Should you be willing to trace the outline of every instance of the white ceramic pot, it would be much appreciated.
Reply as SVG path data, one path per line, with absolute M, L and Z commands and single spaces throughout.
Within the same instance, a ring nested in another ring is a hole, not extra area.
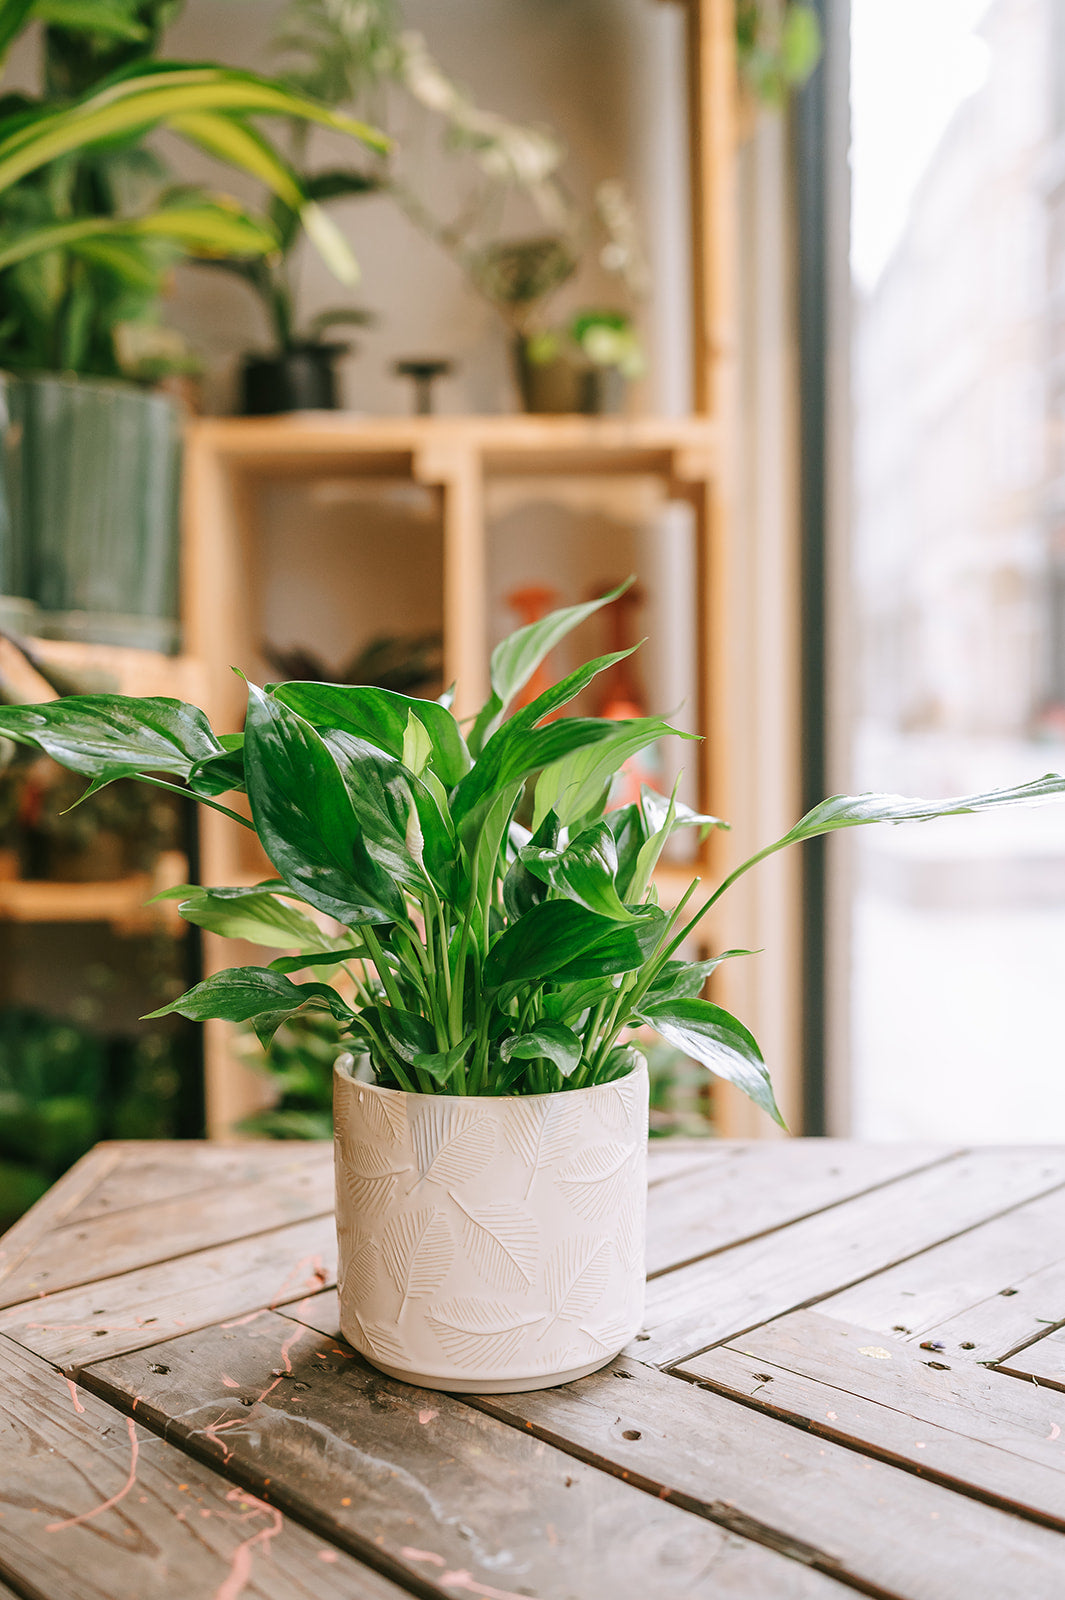
M 358 1081 L 348 1056 L 337 1065 L 334 1089 L 340 1320 L 344 1337 L 381 1371 L 417 1385 L 455 1392 L 496 1393 L 538 1389 L 582 1377 L 610 1361 L 639 1329 L 643 1313 L 648 1081 L 645 1066 L 614 1083 L 542 1096 L 469 1098 L 399 1092 Z

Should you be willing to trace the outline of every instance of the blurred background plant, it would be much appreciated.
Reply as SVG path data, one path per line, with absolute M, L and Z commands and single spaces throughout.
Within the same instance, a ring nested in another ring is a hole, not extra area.
M 182 1132 L 179 1104 L 183 1080 L 178 1030 L 170 1029 L 112 1039 L 22 1005 L 0 1010 L 0 1232 L 37 1199 L 62 1172 L 102 1138 L 167 1138 Z
M 781 108 L 786 102 L 789 94 L 807 81 L 820 60 L 823 44 L 820 22 L 814 7 L 803 0 L 787 0 L 774 4 L 761 0 L 738 0 L 736 11 L 737 55 L 741 79 L 759 102 L 771 108 Z
M 0 364 L 14 370 L 60 371 L 147 381 L 196 365 L 181 340 L 160 325 L 159 311 L 171 267 L 185 256 L 261 257 L 278 249 L 276 226 L 223 195 L 171 182 L 167 169 L 145 139 L 160 122 L 228 165 L 255 173 L 311 233 L 336 273 L 353 281 L 354 261 L 340 234 L 318 210 L 290 166 L 244 114 L 260 112 L 317 119 L 372 140 L 375 136 L 293 92 L 247 72 L 152 60 L 165 29 L 181 9 L 181 0 L 1 0 L 0 58 L 26 27 L 41 24 L 40 96 L 9 92 L 0 101 Z

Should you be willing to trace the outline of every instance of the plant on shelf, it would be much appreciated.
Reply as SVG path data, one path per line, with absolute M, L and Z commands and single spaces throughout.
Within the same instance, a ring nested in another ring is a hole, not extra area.
M 0 426 L 8 446 L 0 521 L 0 585 L 54 617 L 46 631 L 165 649 L 176 643 L 176 495 L 180 417 L 172 402 L 139 388 L 189 364 L 189 352 L 159 318 L 169 271 L 183 257 L 261 258 L 278 251 L 278 228 L 225 195 L 174 183 L 146 140 L 161 126 L 240 172 L 253 174 L 307 231 L 338 275 L 351 280 L 356 266 L 347 245 L 291 166 L 251 119 L 264 116 L 319 123 L 375 148 L 384 142 L 373 130 L 274 80 L 226 67 L 152 59 L 164 26 L 180 8 L 176 0 L 0 0 L 0 63 L 26 27 L 41 23 L 41 94 L 8 93 L 0 97 L 0 367 L 12 375 L 0 381 Z
M 618 283 L 620 292 L 633 304 L 647 292 L 647 271 L 632 207 L 618 180 L 598 184 L 589 215 L 573 201 L 561 174 L 566 150 L 549 128 L 519 124 L 477 106 L 441 69 L 420 33 L 404 28 L 396 0 L 290 0 L 282 15 L 276 43 L 296 65 L 286 69 L 286 80 L 333 103 L 371 109 L 374 119 L 387 124 L 390 106 L 397 101 L 401 122 L 415 112 L 437 127 L 463 195 L 448 211 L 441 206 L 440 187 L 417 172 L 406 151 L 425 148 L 421 138 L 398 138 L 389 157 L 367 170 L 377 188 L 391 197 L 416 227 L 454 260 L 471 287 L 497 311 L 513 339 L 523 398 L 531 398 L 522 363 L 525 341 L 540 329 L 548 302 L 589 258 Z M 596 404 L 596 386 L 571 383 L 551 404 L 550 409 L 592 409 Z M 581 353 L 580 373 L 620 364 Z M 602 312 L 601 321 L 628 315 L 620 310 Z M 626 376 L 634 375 L 634 364 L 628 359 Z
M 201 711 L 176 700 L 89 696 L 0 711 L 0 735 L 38 747 L 100 786 L 130 775 L 190 795 L 255 830 L 277 876 L 253 887 L 175 889 L 182 916 L 203 928 L 288 952 L 267 963 L 217 972 L 156 1013 L 251 1022 L 264 1043 L 288 1020 L 310 1009 L 332 1016 L 352 1054 L 339 1062 L 335 1086 L 342 1325 L 349 1340 L 386 1371 L 447 1389 L 546 1385 L 596 1368 L 626 1344 L 642 1318 L 643 1157 L 647 1122 L 647 1074 L 632 1032 L 646 1027 L 737 1086 L 780 1122 L 765 1063 L 747 1028 L 701 992 L 711 973 L 736 950 L 693 962 L 683 952 L 702 919 L 744 872 L 779 849 L 842 828 L 1038 802 L 1065 795 L 1065 778 L 1054 776 L 990 794 L 933 802 L 872 795 L 830 798 L 700 896 L 697 876 L 673 908 L 660 906 L 653 873 L 674 831 L 721 825 L 645 788 L 637 801 L 606 811 L 612 777 L 627 758 L 674 729 L 654 715 L 620 720 L 558 714 L 620 657 L 617 651 L 580 667 L 518 709 L 510 710 L 548 650 L 619 591 L 521 628 L 492 652 L 490 697 L 464 733 L 445 701 L 418 700 L 373 687 L 294 682 L 249 688 L 244 734 L 218 737 Z M 246 794 L 250 821 L 219 797 Z M 531 829 L 513 820 L 527 790 Z

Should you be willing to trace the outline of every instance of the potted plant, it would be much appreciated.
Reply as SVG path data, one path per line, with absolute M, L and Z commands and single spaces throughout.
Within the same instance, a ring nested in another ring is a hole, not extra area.
M 588 414 L 618 413 L 623 409 L 627 382 L 644 372 L 643 352 L 629 314 L 615 309 L 583 310 L 561 329 L 548 329 L 524 339 L 518 345 L 519 380 L 525 409 L 530 412 L 580 412 Z
M 147 391 L 160 377 L 187 366 L 189 354 L 158 319 L 166 278 L 175 261 L 188 256 L 263 257 L 279 247 L 276 226 L 223 195 L 173 184 L 145 140 L 160 125 L 264 182 L 314 238 L 336 271 L 350 280 L 356 269 L 346 245 L 291 168 L 247 118 L 262 115 L 314 120 L 380 146 L 379 135 L 290 88 L 248 72 L 151 59 L 164 25 L 178 9 L 173 0 L 99 0 L 81 7 L 44 0 L 0 0 L 0 61 L 23 28 L 42 22 L 42 96 L 0 96 L 0 363 L 0 423 L 5 441 L 0 526 L 0 584 L 24 603 L 8 620 L 26 626 L 25 602 L 39 603 L 51 617 L 38 631 L 165 649 L 176 645 L 177 544 L 176 517 L 180 414 L 171 399 Z
M 334 1076 L 341 1323 L 347 1339 L 380 1369 L 430 1387 L 475 1392 L 536 1388 L 568 1380 L 606 1363 L 635 1334 L 642 1315 L 647 1075 L 637 1039 L 646 1028 L 734 1083 L 779 1122 L 767 1069 L 748 1029 L 700 992 L 712 970 L 736 951 L 692 963 L 679 953 L 702 916 L 755 863 L 787 845 L 844 827 L 1030 803 L 1065 794 L 1062 776 L 982 795 L 932 803 L 873 795 L 831 798 L 727 876 L 689 916 L 697 878 L 672 911 L 658 905 L 653 869 L 676 828 L 720 825 L 646 789 L 638 801 L 603 812 L 610 781 L 622 761 L 671 728 L 656 716 L 618 721 L 557 714 L 618 659 L 616 652 L 580 667 L 508 716 L 508 710 L 547 652 L 609 597 L 557 612 L 507 638 L 491 656 L 491 696 L 464 736 L 448 705 L 371 687 L 299 682 L 250 689 L 244 734 L 218 738 L 199 709 L 174 700 L 87 696 L 0 711 L 0 735 L 36 746 L 90 779 L 90 792 L 124 775 L 178 790 L 236 817 L 219 796 L 246 792 L 250 821 L 278 875 L 254 887 L 176 889 L 182 916 L 204 928 L 293 953 L 215 974 L 155 1014 L 251 1021 L 265 1043 L 285 1021 L 311 1008 L 333 1016 L 350 1048 Z M 514 820 L 524 796 L 528 828 Z

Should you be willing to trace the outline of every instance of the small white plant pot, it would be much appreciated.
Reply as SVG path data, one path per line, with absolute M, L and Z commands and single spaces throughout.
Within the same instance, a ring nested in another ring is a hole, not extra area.
M 614 1083 L 541 1096 L 465 1097 L 398 1092 L 358 1080 L 349 1055 L 337 1064 L 334 1089 L 340 1321 L 344 1337 L 379 1370 L 413 1384 L 452 1392 L 499 1393 L 539 1389 L 580 1378 L 609 1362 L 640 1328 L 643 1313 L 648 1080 L 645 1066 Z

